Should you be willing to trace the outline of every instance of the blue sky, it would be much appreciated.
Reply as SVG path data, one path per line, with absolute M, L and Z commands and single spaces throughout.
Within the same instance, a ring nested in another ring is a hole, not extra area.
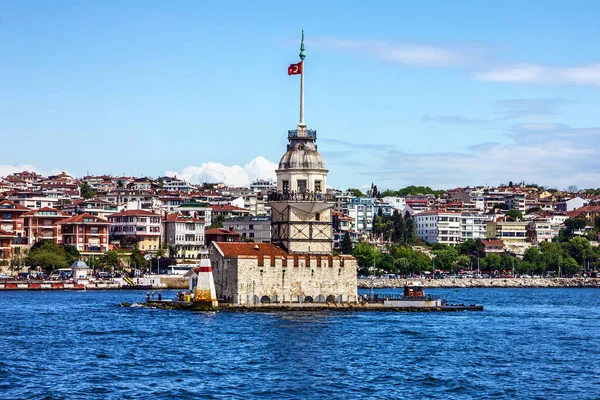
M 0 2 L 0 135 L 3 144 L 0 161 L 0 176 L 26 166 L 42 172 L 65 170 L 75 175 L 111 173 L 159 176 L 169 171 L 194 181 L 223 180 L 233 184 L 271 175 L 285 148 L 287 131 L 297 125 L 299 76 L 287 77 L 287 65 L 298 60 L 300 30 L 306 29 L 306 123 L 318 132 L 318 146 L 330 171 L 329 185 L 342 188 L 365 186 L 374 181 L 382 189 L 423 183 L 438 188 L 524 180 L 562 188 L 574 184 L 584 187 L 600 187 L 600 117 L 597 111 L 600 85 L 600 56 L 597 52 L 599 1 L 507 1 L 353 2 L 343 1 L 263 2 L 155 1 L 57 1 Z

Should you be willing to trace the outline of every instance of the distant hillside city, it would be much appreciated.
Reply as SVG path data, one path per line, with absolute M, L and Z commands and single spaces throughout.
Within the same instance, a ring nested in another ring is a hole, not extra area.
M 176 177 L 85 176 L 79 179 L 66 173 L 46 177 L 33 172 L 24 171 L 0 178 L 0 266 L 3 273 L 13 273 L 29 268 L 49 271 L 83 258 L 91 267 L 109 269 L 124 267 L 146 270 L 155 266 L 196 263 L 211 242 L 271 242 L 271 209 L 269 205 L 269 193 L 276 190 L 276 182 L 258 179 L 247 187 L 229 187 L 219 183 L 192 184 Z M 600 189 L 579 190 L 575 187 L 559 190 L 513 182 L 497 187 L 482 186 L 437 190 L 419 186 L 379 191 L 375 184 L 364 193 L 357 189 L 339 190 L 327 188 L 327 195 L 335 203 L 333 212 L 334 252 L 355 255 L 360 270 L 359 274 L 483 272 L 499 274 L 577 274 L 597 270 L 599 257 L 598 242 L 600 227 Z

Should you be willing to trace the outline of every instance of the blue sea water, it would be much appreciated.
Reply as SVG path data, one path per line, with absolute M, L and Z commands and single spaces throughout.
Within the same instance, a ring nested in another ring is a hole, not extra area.
M 539 399 L 600 399 L 600 291 L 592 289 L 440 289 L 427 292 L 445 297 L 449 302 L 485 305 L 484 312 L 430 313 L 351 312 L 327 312 L 251 313 L 171 311 L 117 306 L 122 302 L 142 302 L 146 292 L 108 291 L 66 292 L 0 292 L 0 399 L 125 399 L 316 398 Z M 162 292 L 165 299 L 175 292 Z

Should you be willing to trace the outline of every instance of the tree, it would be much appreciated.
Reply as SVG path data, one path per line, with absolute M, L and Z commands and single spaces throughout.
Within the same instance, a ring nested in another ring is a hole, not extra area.
M 455 262 L 457 265 L 458 266 L 464 269 L 465 268 L 469 267 L 471 264 L 471 258 L 465 255 L 460 255 L 456 257 L 456 261 Z
M 77 248 L 73 245 L 65 244 L 63 247 L 65 254 L 66 260 L 69 265 L 73 264 L 76 261 L 80 259 L 81 255 Z
M 148 266 L 149 262 L 144 257 L 140 250 L 137 247 L 132 250 L 132 252 L 130 256 L 130 265 L 135 268 L 139 269 L 143 269 L 144 267 Z
M 417 235 L 416 230 L 416 226 L 412 218 L 410 216 L 406 221 L 405 237 L 404 240 L 407 244 L 411 244 L 416 242 Z
M 447 247 L 446 249 L 439 250 L 435 250 L 434 253 L 436 256 L 434 260 L 436 268 L 449 271 L 452 270 L 453 265 L 456 260 L 458 256 L 458 252 L 455 248 L 451 247 Z
M 369 270 L 374 264 L 376 265 L 379 254 L 377 250 L 373 245 L 363 242 L 357 243 L 353 250 L 352 255 L 356 258 L 358 266 L 360 267 L 363 274 L 367 274 Z
M 88 199 L 93 197 L 96 196 L 97 193 L 93 190 L 87 182 L 84 182 L 81 187 L 80 192 L 81 190 L 81 195 L 84 199 Z
M 69 265 L 65 251 L 63 247 L 56 245 L 53 241 L 47 240 L 43 240 L 33 245 L 26 260 L 27 264 L 33 267 L 40 267 L 48 273 L 55 269 L 68 267 Z
M 117 266 L 118 266 L 120 260 L 118 252 L 117 252 L 113 250 L 110 250 L 106 252 L 99 258 L 99 265 L 104 269 L 112 269 Z
M 491 254 L 487 254 L 485 258 L 487 265 L 488 270 L 496 270 L 501 268 L 501 263 L 502 259 L 500 255 L 493 253 L 489 253 Z
M 564 238 L 567 240 L 573 236 L 575 231 L 579 231 L 585 229 L 587 223 L 585 219 L 579 217 L 577 218 L 568 218 L 564 223 L 565 227 L 564 231 Z
M 591 247 L 590 243 L 586 238 L 580 237 L 572 237 L 568 242 L 568 248 L 569 255 L 575 259 L 579 265 L 582 265 L 589 255 L 591 251 Z
M 352 254 L 353 246 L 352 247 L 352 242 L 350 236 L 348 232 L 347 231 L 344 235 L 343 240 L 341 246 L 341 252 L 344 254 Z
M 575 259 L 571 257 L 568 257 L 563 260 L 561 266 L 565 274 L 575 274 L 580 272 L 581 270 L 581 265 L 579 265 Z
M 507 218 L 513 221 L 522 221 L 523 219 L 523 215 L 521 211 L 515 209 L 511 209 L 506 212 L 505 215 Z
M 347 191 L 356 197 L 363 197 L 366 196 L 362 193 L 360 189 L 354 188 L 349 188 Z
M 223 214 L 219 214 L 214 217 L 212 221 L 212 224 L 207 227 L 206 229 L 219 228 L 223 228 L 223 223 L 225 219 L 224 215 Z

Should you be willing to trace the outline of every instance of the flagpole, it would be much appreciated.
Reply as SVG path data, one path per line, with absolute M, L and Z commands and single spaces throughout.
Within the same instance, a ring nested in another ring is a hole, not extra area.
M 306 55 L 304 45 L 304 32 L 302 29 L 302 38 L 300 50 L 301 50 L 299 56 L 302 61 L 301 69 L 300 90 L 300 120 L 299 125 L 305 125 L 304 120 L 304 62 Z

